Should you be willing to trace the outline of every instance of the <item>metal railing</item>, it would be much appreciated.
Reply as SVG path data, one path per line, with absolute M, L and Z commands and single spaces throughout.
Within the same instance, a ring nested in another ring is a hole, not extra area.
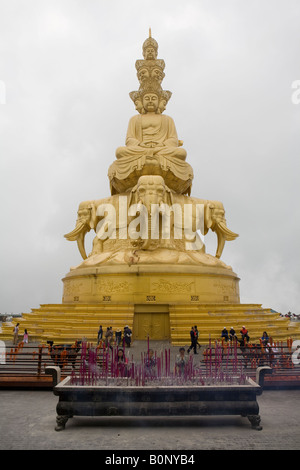
M 272 375 L 266 378 L 265 387 L 269 382 L 270 385 L 278 385 L 295 386 L 300 387 L 300 351 L 296 355 L 292 339 L 288 338 L 286 342 L 280 341 L 275 342 L 271 341 L 266 346 L 261 342 L 257 344 L 247 343 L 241 345 L 233 342 L 217 341 L 211 343 L 208 347 L 204 347 L 203 352 L 203 358 L 202 362 L 206 368 L 209 361 L 215 367 L 219 366 L 230 370 L 234 367 L 243 368 L 245 373 L 250 377 L 255 378 L 257 367 L 269 366 L 272 370 Z
M 229 370 L 233 368 L 242 367 L 247 375 L 251 378 L 255 377 L 257 367 L 268 366 L 272 368 L 272 376 L 268 377 L 267 381 L 280 383 L 280 379 L 293 382 L 295 386 L 300 386 L 300 364 L 296 362 L 292 343 L 289 339 L 286 343 L 278 342 L 271 347 L 265 347 L 261 344 L 248 344 L 243 347 L 229 342 L 228 344 L 220 341 L 215 341 L 208 345 L 203 345 L 200 349 L 201 354 L 199 358 L 201 367 L 217 367 Z M 71 375 L 73 371 L 79 370 L 81 362 L 81 342 L 76 342 L 72 344 L 58 345 L 48 342 L 48 344 L 28 344 L 20 343 L 15 346 L 7 346 L 5 356 L 0 363 L 0 388 L 9 384 L 23 385 L 30 378 L 32 384 L 40 384 L 42 379 L 51 386 L 51 376 L 44 372 L 47 366 L 60 366 L 62 377 Z M 97 349 L 97 362 L 100 368 L 103 364 L 103 344 L 91 346 Z

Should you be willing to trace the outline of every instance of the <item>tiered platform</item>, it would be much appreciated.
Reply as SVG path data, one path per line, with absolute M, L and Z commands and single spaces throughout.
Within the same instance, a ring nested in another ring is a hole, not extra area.
M 229 331 L 232 326 L 235 330 L 238 337 L 243 324 L 248 329 L 251 342 L 258 342 L 265 330 L 274 341 L 284 341 L 289 337 L 300 338 L 300 324 L 295 322 L 290 321 L 271 309 L 266 309 L 258 304 L 202 304 L 200 305 L 170 305 L 170 327 L 172 342 L 175 345 L 182 345 L 187 343 L 187 333 L 193 325 L 197 325 L 199 332 L 199 342 L 202 344 L 207 344 L 211 338 L 212 341 L 221 337 L 221 333 L 224 327 Z
M 124 326 L 127 325 L 132 328 L 134 312 L 133 306 L 127 305 L 101 305 L 101 306 L 89 304 L 46 304 L 37 309 L 33 309 L 31 313 L 25 313 L 13 323 L 20 322 L 19 333 L 20 340 L 26 327 L 29 335 L 29 340 L 44 343 L 47 341 L 53 341 L 57 344 L 67 343 L 79 340 L 85 339 L 90 342 L 96 343 L 99 326 L 102 325 L 104 332 L 108 326 L 112 326 L 114 331 L 118 328 L 124 329 Z M 11 340 L 13 335 L 12 331 L 13 329 L 12 324 L 4 324 L 2 326 L 2 331 L 0 335 L 0 339 L 4 340 Z
M 213 341 L 219 338 L 224 327 L 235 329 L 238 336 L 243 324 L 247 327 L 252 342 L 258 342 L 264 331 L 275 341 L 284 341 L 288 338 L 300 339 L 300 322 L 292 322 L 287 318 L 281 317 L 279 313 L 263 308 L 257 304 L 171 304 L 158 305 L 108 304 L 50 304 L 42 305 L 30 313 L 26 313 L 15 321 L 20 323 L 19 336 L 21 340 L 26 327 L 30 340 L 45 343 L 50 340 L 58 344 L 62 344 L 84 339 L 90 342 L 96 343 L 99 326 L 102 325 L 104 332 L 108 326 L 112 326 L 114 332 L 118 327 L 123 331 L 125 324 L 133 330 L 133 339 L 147 339 L 148 333 L 151 339 L 160 340 L 169 340 L 172 345 L 188 345 L 190 340 L 189 332 L 192 325 L 197 325 L 200 335 L 199 340 L 200 344 L 208 344 L 209 340 Z M 12 340 L 13 332 L 13 325 L 3 323 L 0 335 L 1 340 Z M 156 325 L 156 329 L 147 328 L 147 321 L 152 325 Z

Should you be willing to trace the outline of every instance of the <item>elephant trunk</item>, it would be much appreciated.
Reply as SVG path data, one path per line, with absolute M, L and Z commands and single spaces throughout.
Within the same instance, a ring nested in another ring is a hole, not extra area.
M 159 237 L 159 222 L 157 219 L 159 216 L 159 208 L 163 202 L 161 199 L 159 202 L 153 198 L 147 200 L 146 204 L 144 204 L 147 210 L 147 237 L 144 241 L 142 245 L 142 249 L 145 250 L 150 250 L 153 245 L 152 235 L 154 232 L 155 228 L 151 227 L 154 222 L 154 219 L 158 223 L 158 227 L 156 227 L 156 230 L 158 230 L 158 235 Z

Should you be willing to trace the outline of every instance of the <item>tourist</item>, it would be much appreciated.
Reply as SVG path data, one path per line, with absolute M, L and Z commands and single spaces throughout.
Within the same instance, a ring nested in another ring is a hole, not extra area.
M 97 341 L 98 346 L 103 337 L 103 329 L 101 324 L 98 331 L 97 340 Z
M 28 342 L 28 333 L 26 328 L 24 331 L 23 340 L 24 344 L 27 344 Z
M 124 328 L 124 336 L 125 342 L 127 347 L 130 347 L 131 343 L 132 332 L 128 325 L 127 324 Z
M 221 338 L 223 339 L 227 342 L 229 338 L 228 329 L 227 331 L 226 327 L 224 327 L 221 334 Z
M 199 342 L 198 341 L 199 336 L 199 332 L 197 328 L 197 326 L 194 326 L 195 335 L 196 339 L 196 347 L 197 345 L 200 350 L 201 346 Z
M 276 358 L 277 360 L 278 348 L 276 348 L 276 344 L 274 342 L 272 345 L 269 341 L 266 345 L 266 350 L 265 350 L 268 355 L 269 364 L 272 368 L 272 364 L 275 362 Z
M 104 343 L 105 341 L 105 345 L 106 349 L 108 347 L 109 337 L 109 327 L 107 327 L 107 329 L 105 333 L 105 339 Z
M 269 341 L 269 337 L 266 331 L 264 331 L 262 337 L 260 338 L 263 346 L 266 347 Z
M 117 356 L 117 374 L 122 377 L 126 376 L 127 374 L 127 365 L 128 361 L 125 356 L 124 353 L 123 349 L 118 349 Z
M 113 335 L 113 330 L 111 326 L 109 329 L 110 332 L 109 337 L 109 346 L 111 350 L 113 349 L 112 345 L 114 340 Z
M 192 326 L 190 332 L 191 344 L 187 351 L 189 353 L 191 350 L 192 349 L 194 350 L 194 354 L 198 354 L 196 350 L 197 344 L 197 340 L 196 338 L 194 326 Z
M 185 353 L 185 349 L 184 347 L 180 347 L 179 349 L 179 353 L 176 357 L 176 363 L 175 361 L 176 369 L 176 370 L 179 375 L 180 376 L 184 375 L 185 368 L 187 364 L 188 358 Z
M 151 376 L 152 377 L 156 375 L 156 368 L 155 370 L 156 364 L 156 360 L 154 356 L 154 353 L 152 349 L 149 349 L 145 363 L 145 371 L 147 376 Z
M 243 340 L 249 342 L 250 338 L 248 334 L 248 331 L 244 325 L 240 331 Z
M 120 328 L 118 328 L 115 333 L 116 346 L 117 345 L 118 347 L 121 342 L 122 332 Z
M 233 341 L 235 339 L 237 339 L 236 333 L 233 327 L 231 327 L 229 334 L 230 340 Z
M 14 335 L 13 338 L 13 344 L 16 345 L 18 344 L 18 339 L 19 327 L 19 323 L 17 323 L 13 330 Z
M 110 347 L 110 349 L 112 349 L 112 345 L 111 345 L 113 333 L 112 331 L 112 327 L 107 327 L 107 329 L 105 333 L 105 346 L 106 348 Z
M 118 363 L 122 363 L 127 362 L 126 357 L 125 357 L 123 349 L 118 349 L 117 357 L 117 361 Z
M 147 365 L 151 367 L 155 365 L 156 363 L 156 361 L 154 355 L 154 351 L 151 349 L 149 349 L 149 351 L 147 355 Z

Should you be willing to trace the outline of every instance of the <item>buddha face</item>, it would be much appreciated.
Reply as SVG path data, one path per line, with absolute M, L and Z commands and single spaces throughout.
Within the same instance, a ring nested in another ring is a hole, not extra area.
M 148 78 L 149 78 L 149 72 L 146 68 L 142 68 L 144 69 L 139 70 L 138 75 L 138 79 L 139 81 L 143 81 Z
M 154 68 L 151 73 L 151 77 L 153 77 L 155 79 L 160 83 L 161 83 L 164 77 L 164 73 L 158 68 Z
M 167 103 L 165 99 L 164 99 L 160 101 L 159 104 L 159 108 L 161 113 L 163 113 L 166 108 L 166 105 Z
M 145 60 L 152 60 L 156 59 L 156 54 L 157 56 L 156 50 L 151 46 L 146 47 L 146 48 L 144 52 L 144 56 Z
M 140 113 L 142 113 L 143 107 L 142 101 L 138 100 L 137 100 L 133 103 L 135 103 L 135 109 Z
M 146 112 L 153 112 L 155 113 L 158 109 L 159 100 L 157 94 L 153 93 L 148 93 L 143 96 L 143 106 Z

